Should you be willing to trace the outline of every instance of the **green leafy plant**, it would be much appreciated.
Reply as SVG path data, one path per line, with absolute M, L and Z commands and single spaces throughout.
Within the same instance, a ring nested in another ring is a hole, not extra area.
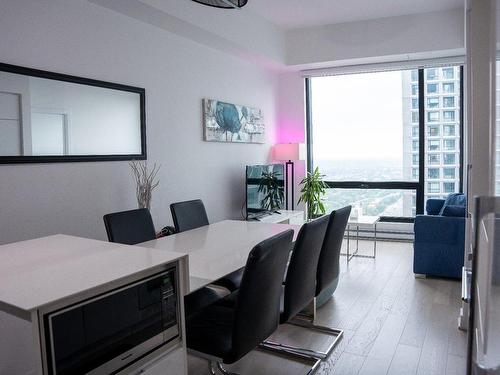
M 323 179 L 324 175 L 320 174 L 317 166 L 312 173 L 308 172 L 306 176 L 302 180 L 300 184 L 302 185 L 301 191 L 301 195 L 298 202 L 299 203 L 303 202 L 307 205 L 308 217 L 310 219 L 326 213 L 326 210 L 322 200 L 323 197 L 326 193 L 327 186 Z
M 284 190 L 283 186 L 280 186 L 280 182 L 278 178 L 278 173 L 274 172 L 262 172 L 261 179 L 259 185 L 258 192 L 265 195 L 261 202 L 261 208 L 267 210 L 276 210 L 282 208 L 282 205 L 284 197 Z

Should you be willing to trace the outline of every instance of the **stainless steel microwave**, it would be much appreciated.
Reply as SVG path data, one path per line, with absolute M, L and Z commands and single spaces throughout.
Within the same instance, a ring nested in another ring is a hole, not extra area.
M 57 375 L 70 375 L 88 374 L 93 375 L 112 374 L 126 367 L 178 337 L 180 331 L 179 320 L 177 267 L 168 270 L 63 309 L 47 313 L 43 318 L 45 337 L 45 351 L 48 374 Z

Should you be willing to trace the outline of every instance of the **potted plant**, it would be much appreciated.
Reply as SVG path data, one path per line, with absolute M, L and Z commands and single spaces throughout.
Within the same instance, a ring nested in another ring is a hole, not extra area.
M 264 194 L 264 198 L 260 201 L 261 208 L 265 210 L 272 211 L 282 208 L 282 205 L 284 197 L 284 187 L 281 185 L 276 172 L 262 172 L 261 178 L 258 189 L 258 192 Z
M 304 202 L 307 207 L 307 216 L 309 220 L 319 217 L 327 212 L 322 200 L 326 192 L 327 186 L 323 179 L 324 175 L 321 175 L 317 166 L 312 173 L 308 172 L 306 176 L 302 180 L 300 184 L 302 185 L 300 197 L 298 203 Z

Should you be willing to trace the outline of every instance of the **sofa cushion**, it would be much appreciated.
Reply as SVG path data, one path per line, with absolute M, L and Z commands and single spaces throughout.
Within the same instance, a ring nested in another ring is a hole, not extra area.
M 449 205 L 444 207 L 443 211 L 442 216 L 455 217 L 465 217 L 466 209 L 464 206 L 461 206 Z
M 426 202 L 426 211 L 428 215 L 439 215 L 444 204 L 445 200 L 446 199 L 442 199 L 429 198 Z
M 460 206 L 465 207 L 466 205 L 466 198 L 464 194 L 460 193 L 451 193 L 446 199 L 443 205 L 439 214 L 442 215 L 444 211 L 447 206 Z

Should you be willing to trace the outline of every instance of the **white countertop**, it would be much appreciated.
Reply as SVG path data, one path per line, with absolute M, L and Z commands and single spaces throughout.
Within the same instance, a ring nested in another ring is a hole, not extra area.
M 299 225 L 275 224 L 257 222 L 226 220 L 195 229 L 143 243 L 139 246 L 188 254 L 190 288 L 191 292 L 245 266 L 248 255 L 254 246 L 263 240 L 288 229 L 294 229 L 294 241 L 300 227 Z
M 372 226 L 379 222 L 381 217 L 377 216 L 370 216 L 362 215 L 364 216 L 353 217 L 349 217 L 348 224 L 349 225 L 363 225 Z
M 297 219 L 300 221 L 304 221 L 304 212 L 296 210 L 278 210 L 279 213 L 274 212 L 272 213 L 266 214 L 258 218 L 258 220 L 254 220 L 264 223 L 278 223 L 292 219 Z
M 137 273 L 181 258 L 182 254 L 94 240 L 64 235 L 55 235 L 47 237 L 4 245 L 0 246 L 0 309 L 11 307 L 26 311 L 32 311 L 40 307 L 114 281 L 131 276 Z

